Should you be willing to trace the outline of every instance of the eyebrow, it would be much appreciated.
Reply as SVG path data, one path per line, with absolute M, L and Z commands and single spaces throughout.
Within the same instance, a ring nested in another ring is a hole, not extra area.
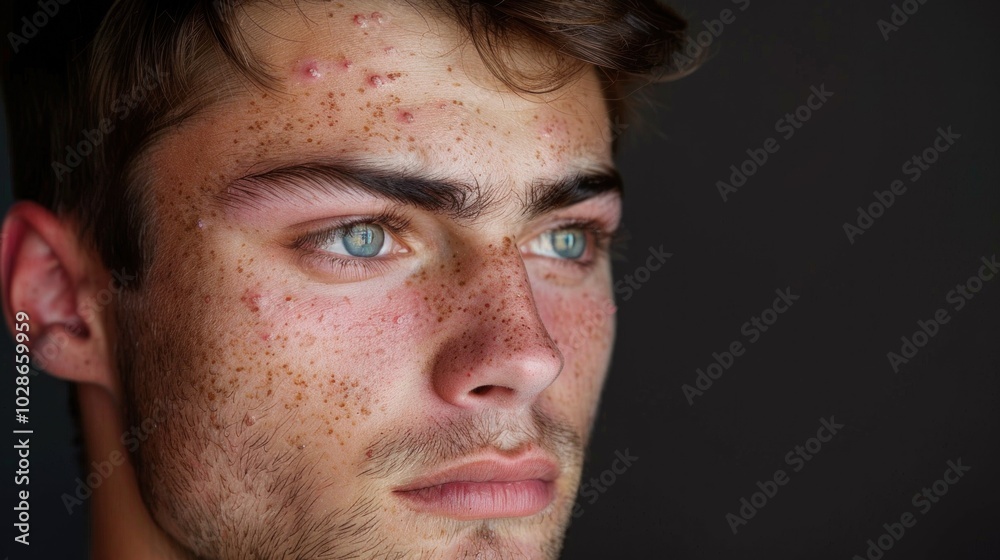
M 331 197 L 361 193 L 376 196 L 462 221 L 470 222 L 504 203 L 499 185 L 468 184 L 407 170 L 378 168 L 355 164 L 320 162 L 307 162 L 279 167 L 241 177 L 233 181 L 223 190 L 214 195 L 215 203 L 230 210 L 264 210 L 272 204 L 293 201 L 318 202 L 322 196 Z M 593 170 L 583 171 L 555 180 L 535 180 L 519 198 L 521 216 L 528 219 L 608 193 L 622 194 L 623 186 L 620 174 L 610 166 Z

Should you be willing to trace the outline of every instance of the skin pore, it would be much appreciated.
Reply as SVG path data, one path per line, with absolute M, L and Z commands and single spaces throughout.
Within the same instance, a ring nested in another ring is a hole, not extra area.
M 80 391 L 90 457 L 99 459 L 117 448 L 127 426 L 152 425 L 135 456 L 135 472 L 123 470 L 94 496 L 95 549 L 114 550 L 109 541 L 139 525 L 166 545 L 148 557 L 271 558 L 556 558 L 569 520 L 586 446 L 610 356 L 615 327 L 607 312 L 611 291 L 609 259 L 603 246 L 620 219 L 620 199 L 613 176 L 607 110 L 595 71 L 545 96 L 513 93 L 494 78 L 454 24 L 403 3 L 301 3 L 297 6 L 251 5 L 244 26 L 258 55 L 270 64 L 281 91 L 248 90 L 206 108 L 159 137 L 144 157 L 143 172 L 150 176 L 147 213 L 155 257 L 141 292 L 123 295 L 104 366 L 96 388 Z M 428 512 L 396 491 L 448 467 L 476 460 L 526 456 L 557 465 L 549 502 L 535 514 L 486 519 Z M 350 255 L 345 230 L 385 237 L 374 258 Z M 584 253 L 567 258 L 551 245 L 553 230 L 586 240 Z M 546 62 L 521 49 L 527 64 Z

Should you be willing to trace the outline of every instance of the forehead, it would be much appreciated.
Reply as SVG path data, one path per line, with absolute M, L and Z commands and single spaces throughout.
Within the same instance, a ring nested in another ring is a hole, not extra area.
M 401 3 L 341 2 L 301 2 L 294 6 L 277 7 L 265 2 L 248 7 L 241 24 L 255 55 L 264 61 L 278 81 L 278 91 L 265 93 L 251 88 L 222 103 L 208 107 L 163 142 L 159 161 L 184 161 L 188 170 L 206 166 L 219 177 L 236 176 L 305 158 L 346 159 L 390 163 L 392 167 L 424 170 L 468 183 L 529 182 L 536 178 L 557 178 L 588 169 L 611 166 L 611 156 L 606 107 L 597 74 L 592 69 L 562 89 L 541 96 L 513 92 L 492 75 L 462 29 L 442 15 Z M 526 44 L 514 43 L 510 54 L 526 72 L 536 71 L 550 61 Z

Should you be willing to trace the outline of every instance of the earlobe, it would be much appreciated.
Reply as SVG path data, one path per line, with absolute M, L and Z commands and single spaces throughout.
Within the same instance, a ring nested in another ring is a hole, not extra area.
M 105 309 L 95 303 L 96 287 L 110 282 L 104 280 L 108 275 L 96 257 L 84 249 L 72 224 L 61 220 L 48 210 L 32 202 L 19 202 L 11 208 L 4 222 L 0 256 L 3 308 L 7 327 L 13 331 L 14 317 L 20 311 L 29 316 L 29 346 L 33 363 L 55 376 L 72 382 L 96 384 L 105 388 L 117 399 L 118 393 L 110 366 L 109 351 L 104 324 Z

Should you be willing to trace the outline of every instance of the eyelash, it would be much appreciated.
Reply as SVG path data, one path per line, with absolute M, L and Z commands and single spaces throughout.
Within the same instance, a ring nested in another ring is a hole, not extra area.
M 609 253 L 611 244 L 618 234 L 621 227 L 611 232 L 601 221 L 590 219 L 583 220 L 571 220 L 559 223 L 545 230 L 542 235 L 553 232 L 568 229 L 580 229 L 588 235 L 587 243 L 592 244 L 592 248 L 587 249 L 587 257 L 580 259 L 553 259 L 556 265 L 573 267 L 578 270 L 586 271 L 592 269 L 598 261 Z
M 336 236 L 358 225 L 371 224 L 378 225 L 394 236 L 405 236 L 412 231 L 412 221 L 391 208 L 376 214 L 345 219 L 321 230 L 304 235 L 293 242 L 292 248 L 305 254 L 305 258 L 336 268 L 335 273 L 360 279 L 368 275 L 384 273 L 388 264 L 388 257 L 354 258 L 345 258 L 317 249 L 323 244 L 334 240 Z M 598 261 L 609 253 L 611 244 L 621 232 L 621 226 L 612 231 L 599 220 L 586 219 L 561 222 L 547 229 L 542 234 L 568 229 L 580 229 L 588 235 L 587 241 L 593 245 L 588 250 L 589 256 L 583 259 L 551 259 L 559 266 L 567 266 L 584 271 L 592 269 Z
M 334 267 L 336 273 L 354 277 L 360 279 L 367 275 L 385 272 L 387 257 L 357 258 L 347 258 L 319 250 L 318 246 L 334 240 L 336 236 L 358 225 L 372 224 L 380 226 L 386 230 L 388 234 L 403 236 L 412 231 L 411 220 L 391 208 L 376 214 L 345 219 L 321 230 L 307 234 L 294 241 L 292 248 L 304 253 L 306 258 Z

